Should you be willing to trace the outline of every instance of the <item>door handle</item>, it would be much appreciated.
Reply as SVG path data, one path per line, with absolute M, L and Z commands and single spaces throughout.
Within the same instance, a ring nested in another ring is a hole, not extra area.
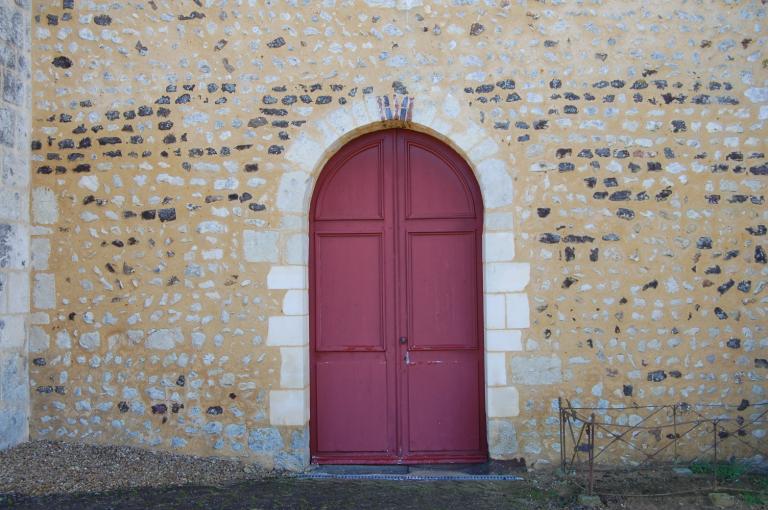
M 399 342 L 402 346 L 403 345 L 407 344 L 407 337 L 404 336 L 399 338 Z
M 409 351 L 406 351 L 404 358 L 404 360 L 406 365 L 410 365 L 411 364 L 409 355 Z

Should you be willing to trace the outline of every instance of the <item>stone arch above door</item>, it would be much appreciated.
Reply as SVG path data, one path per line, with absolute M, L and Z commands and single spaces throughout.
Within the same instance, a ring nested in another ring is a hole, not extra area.
M 306 427 L 309 421 L 309 361 L 308 293 L 307 286 L 309 205 L 318 176 L 328 159 L 348 141 L 368 132 L 394 127 L 405 128 L 429 134 L 449 145 L 465 159 L 474 172 L 480 187 L 485 208 L 484 240 L 483 245 L 486 389 L 486 405 L 489 453 L 492 458 L 511 458 L 517 452 L 509 437 L 510 419 L 520 414 L 519 395 L 508 374 L 508 357 L 522 350 L 522 330 L 529 328 L 529 301 L 525 291 L 530 278 L 530 264 L 516 260 L 514 226 L 514 156 L 501 148 L 489 131 L 473 121 L 457 99 L 449 95 L 440 99 L 418 98 L 409 120 L 382 120 L 379 99 L 371 96 L 356 99 L 326 115 L 323 120 L 307 124 L 303 132 L 286 147 L 286 156 L 290 166 L 286 166 L 278 187 L 276 208 L 280 211 L 281 223 L 273 230 L 244 231 L 243 243 L 246 261 L 271 263 L 266 282 L 267 288 L 282 295 L 282 314 L 269 317 L 267 345 L 279 348 L 281 357 L 280 388 L 269 391 L 270 423 L 275 426 Z M 309 460 L 309 445 L 307 440 L 305 459 Z

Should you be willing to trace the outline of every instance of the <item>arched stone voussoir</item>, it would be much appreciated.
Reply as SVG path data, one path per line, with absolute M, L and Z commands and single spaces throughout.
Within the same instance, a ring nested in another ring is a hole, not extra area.
M 491 209 L 509 206 L 513 200 L 513 182 L 510 167 L 515 158 L 501 153 L 498 144 L 492 135 L 484 126 L 473 121 L 469 112 L 462 109 L 462 103 L 452 96 L 443 98 L 439 101 L 428 98 L 418 98 L 412 120 L 381 120 L 376 97 L 367 96 L 330 112 L 320 121 L 310 125 L 293 140 L 286 152 L 286 157 L 291 165 L 291 169 L 283 174 L 278 190 L 277 207 L 283 212 L 308 215 L 312 195 L 317 178 L 325 164 L 345 143 L 366 133 L 389 128 L 402 128 L 426 133 L 442 141 L 458 152 L 469 164 L 479 182 L 485 207 Z

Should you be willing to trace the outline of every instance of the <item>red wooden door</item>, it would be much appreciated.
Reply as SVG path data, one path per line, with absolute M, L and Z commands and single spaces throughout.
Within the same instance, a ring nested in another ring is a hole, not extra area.
M 453 150 L 425 134 L 396 129 L 367 134 L 348 143 L 327 164 L 318 181 L 310 212 L 311 451 L 314 463 L 399 463 L 484 461 L 487 457 L 484 404 L 481 246 L 482 226 L 482 204 L 478 186 L 467 164 Z

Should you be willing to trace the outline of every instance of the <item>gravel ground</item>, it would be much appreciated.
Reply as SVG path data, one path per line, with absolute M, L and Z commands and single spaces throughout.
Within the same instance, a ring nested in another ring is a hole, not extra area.
M 465 510 L 469 508 L 496 509 L 563 509 L 583 510 L 590 504 L 582 499 L 585 472 L 565 479 L 552 470 L 519 473 L 525 478 L 519 481 L 380 481 L 299 479 L 279 473 L 274 473 L 234 460 L 200 458 L 152 452 L 135 448 L 35 441 L 0 453 L 0 509 L 27 510 L 74 510 L 215 509 L 219 510 L 320 509 Z M 596 474 L 596 492 L 601 495 L 597 504 L 608 509 L 666 510 L 672 508 L 716 509 L 718 505 L 710 496 L 712 477 L 709 473 L 678 475 L 668 467 L 658 466 L 648 470 L 618 469 Z M 723 476 L 731 474 L 718 491 L 728 498 L 732 509 L 750 510 L 768 507 L 768 475 L 735 470 L 732 465 L 723 465 Z
M 19 494 L 27 496 L 40 496 L 52 494 L 100 492 L 141 487 L 161 487 L 191 484 L 202 486 L 218 486 L 239 481 L 263 478 L 267 473 L 257 467 L 234 460 L 195 457 L 153 452 L 131 447 L 98 446 L 47 441 L 34 441 L 0 452 L 0 494 Z

